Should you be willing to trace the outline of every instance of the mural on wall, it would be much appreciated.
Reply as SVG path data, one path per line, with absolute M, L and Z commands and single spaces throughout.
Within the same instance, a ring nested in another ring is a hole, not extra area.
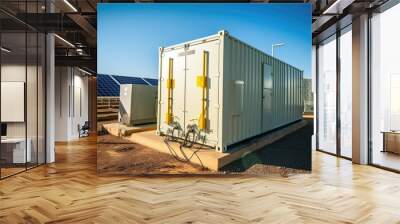
M 255 6 L 251 4 L 157 4 L 147 5 L 125 4 L 98 4 L 98 48 L 98 95 L 97 99 L 98 141 L 98 173 L 102 175 L 125 174 L 222 174 L 237 173 L 263 175 L 273 174 L 286 175 L 311 171 L 312 98 L 311 85 L 306 83 L 311 73 L 311 36 L 310 31 L 311 8 L 306 4 L 281 5 L 277 4 L 263 4 Z M 146 31 L 149 27 L 161 33 L 150 37 L 143 32 L 139 33 L 123 28 L 127 26 Z M 303 112 L 311 112 L 311 116 L 303 120 Z M 297 15 L 289 18 L 284 15 L 288 12 Z M 197 20 L 205 15 L 209 17 L 205 20 Z

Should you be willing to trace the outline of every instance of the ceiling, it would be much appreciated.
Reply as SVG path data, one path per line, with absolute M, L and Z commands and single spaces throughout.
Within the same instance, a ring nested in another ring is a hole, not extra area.
M 96 38 L 97 28 L 96 5 L 98 0 L 47 0 L 47 5 L 45 0 L 24 1 L 16 0 L 1 0 L 0 5 L 0 22 L 4 40 L 2 43 L 13 51 L 7 56 L 10 58 L 25 54 L 25 31 L 35 33 L 52 32 L 56 34 L 55 43 L 56 65 L 77 66 L 96 74 L 97 43 Z M 27 45 L 28 56 L 32 49 L 36 49 L 32 44 Z
M 0 5 L 0 22 L 3 33 L 11 33 L 4 36 L 15 41 L 15 48 L 18 49 L 17 45 L 21 44 L 21 35 L 17 33 L 26 31 L 53 32 L 58 35 L 55 39 L 56 51 L 56 65 L 62 65 L 79 66 L 95 73 L 97 64 L 96 60 L 97 54 L 97 26 L 96 3 L 155 2 L 185 2 L 185 0 L 135 0 L 47 0 L 47 5 L 45 0 L 24 1 L 18 0 L 1 0 Z M 335 26 L 338 26 L 338 21 L 351 21 L 351 17 L 363 12 L 374 9 L 389 0 L 247 0 L 225 1 L 221 0 L 218 2 L 255 2 L 278 3 L 308 3 L 312 4 L 312 27 L 313 43 L 317 42 L 321 38 L 328 35 L 336 30 Z M 214 0 L 199 0 L 202 2 L 217 2 Z M 14 51 L 17 55 L 18 50 Z
M 351 24 L 353 17 L 365 13 L 372 12 L 379 7 L 390 0 L 321 0 L 313 2 L 313 14 L 312 29 L 313 43 L 317 43 L 329 36 L 333 34 L 339 29 L 341 29 L 345 26 Z

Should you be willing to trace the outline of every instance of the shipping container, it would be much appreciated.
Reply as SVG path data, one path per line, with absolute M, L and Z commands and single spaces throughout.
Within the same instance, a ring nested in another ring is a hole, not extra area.
M 214 35 L 168 47 L 161 47 L 159 51 L 159 84 L 157 134 L 162 135 L 170 135 L 184 139 L 189 131 L 196 130 L 198 137 L 193 140 L 197 142 L 212 147 L 221 152 L 226 152 L 235 144 L 302 119 L 303 105 L 302 85 L 303 71 L 269 55 L 233 37 L 226 31 L 221 31 Z
M 120 122 L 126 125 L 130 126 L 144 124 L 152 123 L 156 123 L 157 101 L 157 86 L 146 85 L 140 84 L 120 84 L 120 95 L 119 118 Z

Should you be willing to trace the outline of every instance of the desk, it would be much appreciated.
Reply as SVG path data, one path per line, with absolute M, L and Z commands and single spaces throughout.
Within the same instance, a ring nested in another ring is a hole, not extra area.
M 2 157 L 6 160 L 6 163 L 12 163 L 17 164 L 22 163 L 31 162 L 31 140 L 29 137 L 28 139 L 22 138 L 4 138 L 6 139 L 1 139 L 1 148 L 2 152 L 1 153 Z M 25 139 L 27 143 L 26 152 L 25 150 Z
M 382 152 L 390 152 L 398 154 L 400 154 L 400 131 L 384 131 L 386 132 L 382 132 L 383 136 L 383 148 Z

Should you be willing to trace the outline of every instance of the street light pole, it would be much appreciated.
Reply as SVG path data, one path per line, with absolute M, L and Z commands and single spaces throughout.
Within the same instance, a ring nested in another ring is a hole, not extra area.
M 285 43 L 278 43 L 276 44 L 272 44 L 272 57 L 274 57 L 274 48 L 277 47 L 281 47 L 285 45 Z

